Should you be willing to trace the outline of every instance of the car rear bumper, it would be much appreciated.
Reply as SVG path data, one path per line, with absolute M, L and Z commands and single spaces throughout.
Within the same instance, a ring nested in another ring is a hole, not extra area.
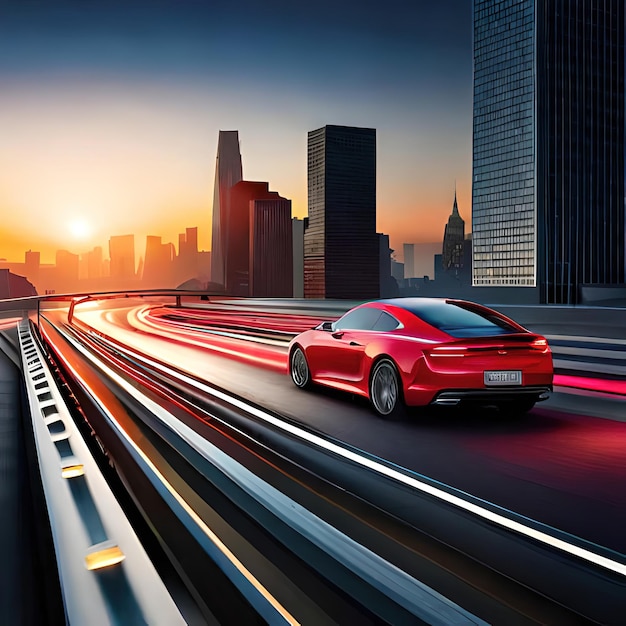
M 510 402 L 518 400 L 526 400 L 539 401 L 546 400 L 549 394 L 552 390 L 552 385 L 537 385 L 539 386 L 511 387 L 500 387 L 496 389 L 458 389 L 442 390 L 437 393 L 430 403 L 431 405 L 446 406 L 454 406 L 463 403 L 474 403 L 483 404 L 487 403 Z

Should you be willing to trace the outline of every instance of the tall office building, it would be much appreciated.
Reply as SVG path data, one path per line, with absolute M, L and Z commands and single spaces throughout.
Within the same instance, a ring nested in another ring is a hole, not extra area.
M 304 298 L 304 220 L 296 218 L 292 218 L 292 237 L 293 259 L 293 298 Z
M 103 250 L 101 246 L 97 246 L 87 253 L 87 278 L 90 280 L 94 280 L 102 278 L 103 274 Z
M 70 252 L 66 250 L 56 250 L 56 286 L 57 292 L 68 292 L 77 289 L 79 276 L 79 255 Z
M 174 250 L 171 243 L 163 243 L 161 236 L 147 235 L 146 240 L 145 258 L 142 275 L 142 288 L 170 288 L 175 286 L 172 279 L 172 267 L 175 256 Z
M 388 234 L 378 233 L 377 235 L 379 243 L 379 289 L 381 298 L 387 298 L 399 296 L 398 284 L 392 274 L 392 254 L 394 250 L 390 248 L 390 239 Z
M 474 112 L 473 135 L 473 285 L 535 288 L 534 300 L 549 303 L 576 303 L 580 284 L 615 284 L 624 283 L 624 0 L 474 0 Z
M 459 213 L 457 199 L 455 190 L 454 202 L 452 212 L 445 227 L 444 232 L 442 255 L 443 270 L 457 270 L 463 268 L 463 254 L 465 234 L 465 223 Z
M 212 220 L 211 277 L 212 282 L 222 285 L 226 285 L 226 257 L 228 253 L 227 244 L 230 220 L 230 188 L 237 183 L 242 180 L 242 165 L 238 135 L 238 131 L 219 131 L 214 190 L 214 196 Z
M 32 283 L 37 285 L 39 280 L 39 274 L 41 262 L 40 261 L 40 251 L 27 250 L 25 254 L 25 269 L 24 267 L 26 278 Z
M 249 219 L 250 229 L 249 252 L 249 295 L 253 297 L 293 297 L 293 240 L 291 216 L 291 200 L 280 197 L 276 193 L 276 197 L 268 199 L 256 199 L 250 202 Z
M 225 270 L 225 286 L 227 294 L 239 296 L 248 296 L 250 292 L 250 253 L 251 231 L 251 218 L 253 203 L 257 200 L 283 200 L 289 203 L 289 214 L 291 210 L 291 202 L 281 197 L 277 192 L 269 191 L 269 183 L 256 181 L 240 181 L 230 189 L 230 207 L 228 235 L 226 239 Z
M 376 130 L 372 129 L 329 125 L 308 133 L 308 217 L 305 224 L 304 243 L 304 295 L 308 298 L 372 299 L 379 297 L 379 245 L 376 230 Z
M 130 280 L 135 278 L 135 258 L 134 235 L 130 235 L 110 236 L 109 243 L 110 271 L 110 278 L 116 280 Z
M 197 277 L 198 273 L 198 231 L 197 227 L 187 227 L 185 233 L 180 233 L 178 239 L 178 256 L 175 256 L 173 266 L 173 276 L 176 284 L 184 282 Z
M 403 246 L 404 270 L 404 278 L 411 278 L 415 277 L 415 245 L 411 243 L 404 243 Z

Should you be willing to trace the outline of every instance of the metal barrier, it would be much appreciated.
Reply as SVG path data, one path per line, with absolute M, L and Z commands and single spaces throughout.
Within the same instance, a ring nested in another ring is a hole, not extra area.
M 74 423 L 28 320 L 24 320 L 17 326 L 27 394 L 43 489 L 48 510 L 67 622 L 74 624 L 144 623 L 169 625 L 186 623 L 143 548 L 124 513 L 105 480 Z

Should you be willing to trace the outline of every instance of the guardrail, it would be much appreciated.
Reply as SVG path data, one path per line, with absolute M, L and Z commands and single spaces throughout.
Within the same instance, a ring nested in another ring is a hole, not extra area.
M 0 310 L 39 310 L 43 302 L 70 302 L 72 316 L 75 304 L 89 300 L 125 298 L 173 297 L 177 307 L 181 307 L 185 300 L 207 301 L 214 300 L 232 307 L 253 307 L 258 309 L 281 310 L 291 309 L 301 313 L 306 311 L 338 317 L 354 306 L 364 301 L 340 300 L 322 300 L 286 298 L 238 298 L 215 292 L 174 289 L 153 289 L 149 290 L 130 290 L 110 292 L 86 292 L 59 294 L 0 300 Z M 486 303 L 531 329 L 544 334 L 566 334 L 582 336 L 618 338 L 626 339 L 625 308 L 582 305 L 513 305 L 494 303 Z
M 359 595 L 366 604 L 368 595 L 382 593 L 393 604 L 431 624 L 484 624 L 483 620 L 471 614 L 330 525 L 262 479 L 165 409 L 123 377 L 64 330 L 57 329 L 82 356 L 148 411 L 159 424 L 160 435 L 175 448 L 185 448 L 214 468 L 232 483 L 231 492 L 243 491 L 266 512 L 257 514 L 246 512 L 260 522 L 269 513 L 301 537 L 300 544 L 305 545 L 309 542 L 335 560 L 335 571 L 339 562 L 364 581 L 366 590 Z M 103 410 L 107 422 L 134 453 L 142 470 L 159 491 L 164 501 L 191 532 L 201 546 L 219 565 L 221 569 L 268 623 L 294 624 L 299 622 L 264 585 L 263 581 L 258 579 L 246 568 L 243 557 L 233 554 L 230 550 L 164 477 L 109 412 Z M 352 582 L 353 594 L 358 585 Z M 385 604 L 376 599 L 375 604 Z
M 190 389 L 197 389 L 197 402 L 215 398 L 220 406 L 229 406 L 229 420 L 240 432 L 260 434 L 259 439 L 283 456 L 294 455 L 294 449 L 301 445 L 307 449 L 307 462 L 297 459 L 299 465 L 309 467 L 313 448 L 320 448 L 320 457 L 311 468 L 316 475 L 324 476 L 339 463 L 359 467 L 358 477 L 368 484 L 344 483 L 331 476 L 329 480 L 366 501 L 380 490 L 371 479 L 391 481 L 402 498 L 396 513 L 401 520 L 409 508 L 407 489 L 421 502 L 415 505 L 419 521 L 407 520 L 412 524 L 426 526 L 429 534 L 447 533 L 444 542 L 472 556 L 480 545 L 499 545 L 496 570 L 503 571 L 514 580 L 522 580 L 532 590 L 534 581 L 541 579 L 546 586 L 541 592 L 549 597 L 555 597 L 565 606 L 575 606 L 584 614 L 594 606 L 598 594 L 603 594 L 604 607 L 594 609 L 600 614 L 614 616 L 622 611 L 626 566 L 622 557 L 501 509 L 430 483 L 425 479 L 386 464 L 361 452 L 319 437 L 223 391 L 99 335 L 99 343 L 110 344 L 110 349 L 117 355 L 126 354 L 135 366 L 139 363 L 182 384 L 183 396 L 188 398 Z M 206 460 L 231 477 L 238 486 L 310 541 L 316 542 L 322 549 L 353 565 L 353 570 L 366 579 L 382 571 L 369 554 L 351 552 L 352 548 L 335 529 L 320 526 L 318 518 L 308 518 L 299 506 L 260 480 L 154 403 L 150 409 L 170 429 L 173 437 L 179 437 Z M 149 406 L 150 401 L 143 397 L 136 385 L 127 383 L 87 352 L 82 352 L 108 377 L 114 379 L 143 406 Z M 384 569 L 377 583 L 390 592 L 386 585 L 400 590 L 407 589 L 407 582 L 401 584 Z M 518 536 L 504 551 L 503 533 Z M 416 587 L 410 587 L 408 598 L 423 600 L 415 591 Z M 434 615 L 420 614 L 413 605 L 414 614 L 431 621 Z M 234 412 L 242 412 L 242 421 L 232 422 Z M 282 429 L 289 439 L 280 443 Z M 356 476 L 350 469 L 346 475 Z M 459 525 L 450 522 L 455 517 Z
M 186 623 L 159 576 L 90 453 L 72 418 L 46 362 L 46 358 L 28 321 L 24 320 L 17 326 L 30 414 L 44 493 L 48 510 L 67 622 L 74 624 L 147 623 L 169 625 Z M 111 580 L 115 581 L 115 593 L 111 592 Z

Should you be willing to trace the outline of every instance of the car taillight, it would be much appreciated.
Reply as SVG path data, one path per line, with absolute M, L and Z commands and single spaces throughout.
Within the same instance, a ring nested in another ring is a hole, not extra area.
M 467 347 L 461 346 L 437 346 L 439 347 L 432 348 L 429 352 L 430 356 L 437 357 L 462 357 L 466 356 Z
M 550 349 L 547 340 L 544 338 L 537 338 L 531 342 L 531 347 L 542 352 L 548 352 Z

